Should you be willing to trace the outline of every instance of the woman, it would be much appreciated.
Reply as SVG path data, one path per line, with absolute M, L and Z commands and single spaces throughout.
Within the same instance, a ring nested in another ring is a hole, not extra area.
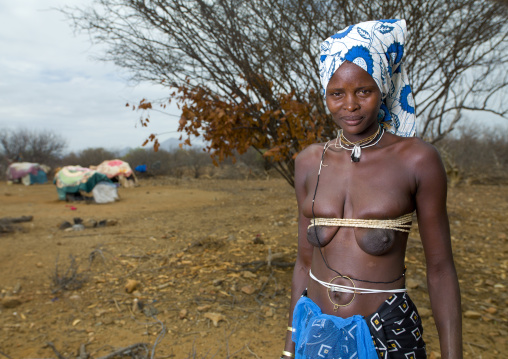
M 420 316 L 405 290 L 405 253 L 409 229 L 415 212 L 426 258 L 428 288 L 432 309 L 439 335 L 442 358 L 462 358 L 460 293 L 453 260 L 446 207 L 446 175 L 438 152 L 430 145 L 415 137 L 414 104 L 402 61 L 406 28 L 405 20 L 382 20 L 361 23 L 347 28 L 332 36 L 321 45 L 320 72 L 327 107 L 339 129 L 337 138 L 323 144 L 314 144 L 302 151 L 296 159 L 295 188 L 299 210 L 299 244 L 292 284 L 292 295 L 287 339 L 281 358 L 357 358 L 426 358 Z

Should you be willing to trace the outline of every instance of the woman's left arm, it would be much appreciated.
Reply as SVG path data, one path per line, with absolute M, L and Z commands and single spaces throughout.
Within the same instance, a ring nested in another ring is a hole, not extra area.
M 436 149 L 430 145 L 421 143 L 421 149 L 415 157 L 416 199 L 416 205 L 419 230 L 425 254 L 427 270 L 427 282 L 432 310 L 439 336 L 442 359 L 462 358 L 462 317 L 460 291 L 452 252 L 449 223 L 446 206 L 447 188 L 446 173 L 440 157 Z

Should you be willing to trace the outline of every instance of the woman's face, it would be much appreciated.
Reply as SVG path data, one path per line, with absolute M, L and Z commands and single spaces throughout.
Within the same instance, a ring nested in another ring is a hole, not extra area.
M 335 123 L 341 127 L 345 133 L 352 135 L 360 135 L 373 133 L 378 126 L 378 122 L 377 118 L 381 103 L 381 93 L 375 81 L 368 73 L 358 66 L 350 62 L 344 62 L 335 72 L 328 84 L 326 91 L 326 103 L 329 110 Z M 354 138 L 347 138 L 354 141 Z

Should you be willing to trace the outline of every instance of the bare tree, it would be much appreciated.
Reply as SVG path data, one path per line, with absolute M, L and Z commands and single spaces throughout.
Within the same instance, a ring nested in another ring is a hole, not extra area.
M 485 111 L 507 118 L 508 104 L 501 98 L 508 85 L 508 23 L 508 7 L 504 1 L 482 0 L 161 0 L 96 0 L 92 8 L 67 8 L 63 10 L 78 30 L 87 31 L 95 42 L 105 44 L 107 49 L 102 58 L 131 71 L 133 80 L 161 83 L 181 91 L 195 91 L 191 97 L 180 97 L 183 104 L 198 97 L 208 98 L 200 106 L 227 103 L 237 114 L 239 104 L 253 121 L 235 124 L 239 131 L 250 130 L 251 138 L 264 131 L 269 136 L 247 143 L 262 152 L 269 152 L 286 141 L 287 149 L 283 156 L 272 160 L 281 174 L 292 184 L 294 157 L 307 143 L 302 137 L 318 140 L 332 137 L 336 130 L 322 102 L 318 70 L 318 51 L 321 41 L 347 25 L 371 19 L 406 18 L 410 35 L 406 48 L 406 63 L 413 88 L 419 119 L 419 136 L 435 141 L 447 135 L 461 119 L 464 111 Z M 282 107 L 281 95 L 287 95 L 294 101 L 307 104 L 306 117 L 300 120 L 305 131 L 296 131 L 289 125 L 281 132 L 288 110 Z M 200 107 L 194 106 L 191 118 L 185 114 L 180 130 L 195 134 L 215 131 L 217 126 L 203 126 L 207 120 L 199 117 Z M 225 151 L 222 143 L 233 143 L 241 154 L 247 138 L 242 134 L 238 143 L 230 139 L 208 137 L 210 151 L 228 155 L 232 149 Z M 194 121 L 199 126 L 185 127 L 185 121 Z
M 25 129 L 19 129 L 17 130 L 6 130 L 0 131 L 0 140 L 1 150 L 7 161 L 14 162 L 31 162 L 53 166 L 58 160 L 67 145 L 64 138 L 50 131 L 36 131 Z

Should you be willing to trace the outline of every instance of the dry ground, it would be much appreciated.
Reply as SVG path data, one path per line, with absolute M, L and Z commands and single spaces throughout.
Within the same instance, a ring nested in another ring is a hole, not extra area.
M 52 344 L 63 358 L 77 358 L 81 346 L 96 359 L 133 344 L 148 343 L 156 358 L 278 358 L 283 345 L 290 288 L 291 268 L 283 265 L 294 260 L 296 252 L 296 205 L 291 187 L 280 179 L 239 181 L 227 180 L 179 180 L 161 178 L 142 180 L 140 188 L 119 189 L 121 201 L 110 204 L 71 204 L 59 201 L 53 185 L 26 186 L 0 184 L 0 217 L 34 216 L 32 222 L 17 224 L 16 232 L 0 235 L 0 327 L 0 358 L 56 358 Z M 506 286 L 508 186 L 465 186 L 450 189 L 449 210 L 453 244 L 463 297 L 465 358 L 499 358 L 508 355 L 508 295 Z M 427 297 L 423 254 L 416 229 L 410 235 L 407 262 L 410 293 L 424 317 L 425 337 L 432 357 L 439 357 L 437 335 Z M 63 221 L 72 222 L 74 217 L 82 218 L 87 228 L 81 231 L 65 231 L 58 228 Z M 110 220 L 110 226 L 90 228 L 89 220 Z M 128 280 L 139 282 L 139 288 L 131 293 L 124 291 Z M 78 267 L 71 268 L 71 255 Z M 265 264 L 268 256 L 273 266 Z

